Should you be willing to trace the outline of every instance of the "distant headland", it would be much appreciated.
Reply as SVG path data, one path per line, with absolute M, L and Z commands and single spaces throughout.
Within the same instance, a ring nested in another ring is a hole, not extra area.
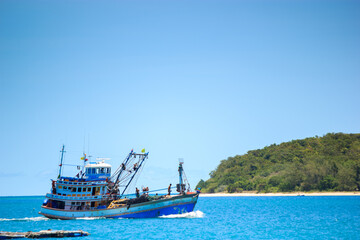
M 311 196 L 315 197 L 322 196 L 355 196 L 360 197 L 360 192 L 358 191 L 354 192 L 350 191 L 344 192 L 340 192 L 336 191 L 332 192 L 288 192 L 266 193 L 262 193 L 251 191 L 244 191 L 240 193 L 229 193 L 225 192 L 221 193 L 202 193 L 201 192 L 200 197 L 280 197 Z
M 202 193 L 216 193 L 224 195 L 227 193 L 243 193 L 238 196 L 262 195 L 272 195 L 267 193 L 278 193 L 274 195 L 284 196 L 284 193 L 294 196 L 299 195 L 355 195 L 360 189 L 360 134 L 329 133 L 321 137 L 316 136 L 309 138 L 282 143 L 278 145 L 274 144 L 257 150 L 248 151 L 246 154 L 230 157 L 226 160 L 222 160 L 216 169 L 210 173 L 210 177 L 207 181 L 201 180 L 196 187 L 202 188 Z

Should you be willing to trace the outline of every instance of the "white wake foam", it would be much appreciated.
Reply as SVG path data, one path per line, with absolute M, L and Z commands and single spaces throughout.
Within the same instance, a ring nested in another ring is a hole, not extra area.
M 79 217 L 81 218 L 76 218 L 76 220 L 94 220 L 103 219 L 107 219 L 104 217 Z
M 160 216 L 160 218 L 203 218 L 205 214 L 202 212 L 198 210 L 194 212 L 185 213 L 181 214 L 173 214 L 164 216 Z
M 9 218 L 11 219 L 4 218 L 0 218 L 0 221 L 45 221 L 50 220 L 49 218 L 41 217 L 29 217 L 31 218 L 26 217 L 24 218 Z

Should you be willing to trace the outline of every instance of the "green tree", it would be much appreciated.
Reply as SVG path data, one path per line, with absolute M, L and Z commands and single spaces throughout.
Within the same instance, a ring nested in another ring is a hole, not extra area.
M 206 181 L 201 179 L 197 186 L 202 188 L 202 192 L 215 192 L 219 191 L 238 192 L 243 190 L 263 192 L 280 191 L 286 192 L 303 190 L 301 191 L 349 191 L 360 190 L 360 134 L 329 133 L 323 136 L 290 141 L 278 145 L 274 144 L 267 146 L 262 149 L 253 150 L 243 155 L 238 155 L 222 160 L 215 170 L 210 172 L 210 178 Z

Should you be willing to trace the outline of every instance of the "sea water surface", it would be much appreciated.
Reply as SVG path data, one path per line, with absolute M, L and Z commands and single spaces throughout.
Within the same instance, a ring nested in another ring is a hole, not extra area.
M 89 232 L 90 236 L 78 239 L 217 239 L 360 239 L 360 196 L 313 197 L 307 196 L 299 196 L 289 197 L 277 196 L 275 197 L 200 197 L 193 213 L 148 219 L 101 219 L 53 220 L 45 218 L 38 214 L 44 197 L 0 197 L 0 231 L 37 231 L 50 229 L 57 230 L 83 230 Z

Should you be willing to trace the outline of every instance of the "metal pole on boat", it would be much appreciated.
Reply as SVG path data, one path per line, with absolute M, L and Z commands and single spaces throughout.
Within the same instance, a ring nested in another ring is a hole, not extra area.
M 183 170 L 182 165 L 184 163 L 182 158 L 180 158 L 179 161 L 179 169 L 178 167 L 179 175 L 179 179 L 180 187 L 183 183 L 183 179 L 182 174 Z
M 180 192 L 181 195 L 184 191 L 183 186 L 184 186 L 183 181 L 183 168 L 182 166 L 184 162 L 182 158 L 179 158 L 179 166 L 178 170 L 179 174 L 179 184 L 177 186 L 177 191 Z
M 141 168 L 142 164 L 148 155 L 149 151 L 148 153 L 142 154 L 135 154 L 140 156 L 143 158 L 139 161 L 141 161 L 139 165 L 135 171 L 131 178 L 128 182 L 120 196 L 120 198 L 123 196 L 128 187 L 131 183 L 133 179 L 137 173 L 140 168 Z
M 114 187 L 115 186 L 119 183 L 119 179 L 123 171 L 123 169 L 120 169 L 120 170 L 114 183 Z M 129 160 L 133 153 L 133 149 L 132 149 L 128 156 L 123 164 L 126 166 L 128 161 L 129 161 Z
M 58 178 L 62 177 L 61 176 L 62 167 L 64 152 L 67 152 L 65 151 L 64 150 L 64 145 L 63 143 L 62 150 L 59 152 L 63 153 L 61 155 L 61 161 L 59 167 L 59 173 Z

